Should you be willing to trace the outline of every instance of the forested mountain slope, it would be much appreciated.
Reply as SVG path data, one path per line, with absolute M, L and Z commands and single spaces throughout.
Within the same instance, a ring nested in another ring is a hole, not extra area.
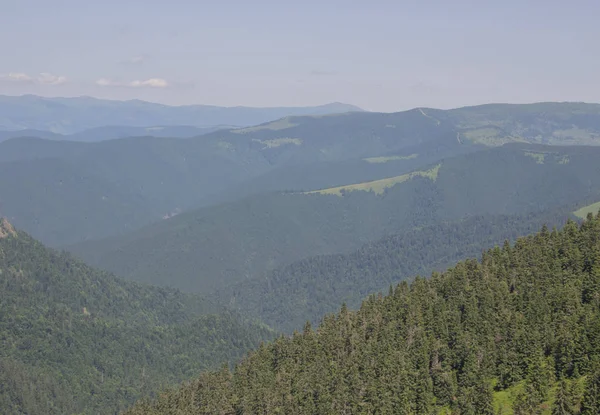
M 600 144 L 600 104 L 568 103 L 540 103 L 519 105 L 494 104 L 448 110 L 441 110 L 421 108 L 395 113 L 349 113 L 320 117 L 290 117 L 250 128 L 219 131 L 208 135 L 233 143 L 240 135 L 272 146 L 271 157 L 275 160 L 286 158 L 295 161 L 306 161 L 307 152 L 312 149 L 321 149 L 319 161 L 333 161 L 342 158 L 348 159 L 347 155 L 370 151 L 372 156 L 382 155 L 386 152 L 400 151 L 404 147 L 423 145 L 434 147 L 441 144 L 467 145 L 474 143 L 492 146 L 513 142 L 526 142 L 534 144 Z
M 375 149 L 369 141 L 363 143 L 360 136 L 334 135 L 326 142 L 300 146 L 286 142 L 258 140 L 244 134 L 234 134 L 234 139 L 229 141 L 210 135 L 189 139 L 174 139 L 155 137 L 138 137 L 94 143 L 59 142 L 29 138 L 11 139 L 0 144 L 0 187 L 6 195 L 1 199 L 0 212 L 41 240 L 54 246 L 63 246 L 87 240 L 117 235 L 201 204 L 209 205 L 217 201 L 232 200 L 266 191 L 289 189 L 309 189 L 312 185 L 323 186 L 346 184 L 350 180 L 369 180 L 388 174 L 402 174 L 448 155 L 469 151 L 451 140 L 449 145 L 442 143 L 413 147 L 411 142 L 419 137 L 412 135 L 402 136 L 395 145 L 392 141 Z M 405 148 L 409 158 L 387 163 L 374 163 L 362 159 Z M 441 135 L 437 126 L 425 118 L 419 134 L 446 141 L 453 134 L 447 131 Z M 78 218 L 77 206 L 87 206 L 92 209 L 84 213 L 86 220 Z M 300 163 L 321 163 L 322 169 L 318 171 Z M 83 198 L 79 190 L 82 185 L 88 187 L 91 194 Z M 275 181 L 259 177 L 273 171 Z M 296 174 L 299 170 L 314 170 L 314 174 Z M 102 191 L 85 182 L 101 183 Z M 28 199 L 35 199 L 39 210 L 33 207 Z M 51 213 L 43 209 L 47 206 L 56 207 Z M 349 141 L 359 141 L 351 148 Z M 344 166 L 346 158 L 353 159 Z
M 325 315 L 336 311 L 343 302 L 352 309 L 359 307 L 364 298 L 377 291 L 386 292 L 390 286 L 417 275 L 427 275 L 434 271 L 440 271 L 460 260 L 476 256 L 504 240 L 514 241 L 518 237 L 534 233 L 544 225 L 551 227 L 562 225 L 570 215 L 570 209 L 565 208 L 554 211 L 520 215 L 482 215 L 456 221 L 416 228 L 369 243 L 354 252 L 346 254 L 321 255 L 304 259 L 268 273 L 265 277 L 241 281 L 219 290 L 219 301 L 246 314 L 253 315 L 277 330 L 287 333 L 300 329 L 307 320 L 315 324 Z
M 600 410 L 600 216 L 591 216 L 580 226 L 571 221 L 560 231 L 550 231 L 546 228 L 536 235 L 485 252 L 481 261 L 467 260 L 441 274 L 435 273 L 428 279 L 418 278 L 410 284 L 404 282 L 393 288 L 387 296 L 372 296 L 354 313 L 343 306 L 338 314 L 327 316 L 315 331 L 307 324 L 303 331 L 262 346 L 250 354 L 231 371 L 208 372 L 176 391 L 164 393 L 156 402 L 140 402 L 126 414 L 226 414 L 230 413 L 339 414 L 450 414 L 473 415 L 562 413 L 596 415 Z
M 510 142 L 565 144 L 598 144 L 600 135 L 600 106 L 592 104 L 548 103 L 524 105 L 490 105 L 445 111 L 422 108 L 391 114 L 357 112 L 329 115 L 290 116 L 252 127 L 222 130 L 189 139 L 166 138 L 155 130 L 150 134 L 162 137 L 136 137 L 93 143 L 55 141 L 21 137 L 0 143 L 0 188 L 7 192 L 0 200 L 0 213 L 44 243 L 60 246 L 122 234 L 179 212 L 272 191 L 305 190 L 333 187 L 396 176 L 427 167 L 443 159 Z M 103 183 L 85 199 L 81 198 L 78 189 L 87 181 Z M 105 127 L 89 132 L 90 136 L 111 134 L 123 127 Z M 86 223 L 77 218 L 76 205 L 89 205 Z M 28 199 L 35 199 L 41 210 L 32 209 Z M 55 207 L 52 214 L 45 214 L 45 206 Z M 71 171 L 69 180 L 60 172 Z M 109 123 L 113 125 L 121 119 L 116 117 Z M 59 186 L 61 197 L 55 197 Z M 49 164 L 48 158 L 58 159 Z
M 600 147 L 558 147 L 512 144 L 447 159 L 418 171 L 370 183 L 361 183 L 333 189 L 319 189 L 313 192 L 276 193 L 254 196 L 238 201 L 188 212 L 123 236 L 72 246 L 72 251 L 90 263 L 134 279 L 159 284 L 170 284 L 185 290 L 205 292 L 241 280 L 261 277 L 268 271 L 314 255 L 349 252 L 385 236 L 404 232 L 418 226 L 434 225 L 444 221 L 454 221 L 473 215 L 512 215 L 546 211 L 583 202 L 597 201 L 600 197 Z
M 200 141 L 151 137 L 138 137 L 94 143 L 55 142 L 36 139 L 14 139 L 0 143 L 0 170 L 0 190 L 3 196 L 0 200 L 0 212 L 18 226 L 28 231 L 44 242 L 56 246 L 123 233 L 173 214 L 192 206 L 204 196 L 235 184 L 266 169 L 266 163 L 257 160 L 249 167 L 237 162 L 229 157 L 205 151 L 207 143 Z M 84 194 L 82 187 L 88 188 Z
M 433 116 L 453 123 L 460 133 L 461 139 L 488 145 L 499 145 L 507 142 L 524 141 L 532 143 L 568 145 L 576 144 L 585 145 L 600 143 L 600 104 L 557 102 L 545 102 L 532 104 L 491 104 L 459 108 L 443 112 L 436 111 Z
M 120 126 L 101 126 L 70 134 L 60 134 L 42 130 L 30 130 L 32 129 L 6 131 L 0 130 L 0 142 L 10 139 L 17 138 L 39 138 L 51 140 L 55 140 L 79 142 L 96 142 L 121 138 L 144 136 L 150 137 L 189 138 L 194 137 L 223 129 L 235 128 L 236 126 L 195 127 L 191 126 L 152 126 L 142 127 Z
M 0 223 L 0 410 L 4 414 L 27 414 L 34 415 L 83 413 L 87 414 L 116 413 L 141 396 L 197 375 L 202 370 L 218 367 L 222 363 L 238 359 L 246 351 L 272 336 L 271 330 L 244 322 L 237 316 L 201 298 L 182 294 L 176 290 L 146 286 L 124 281 L 110 274 L 93 269 L 65 254 L 50 250 L 24 233 L 17 231 L 3 218 Z

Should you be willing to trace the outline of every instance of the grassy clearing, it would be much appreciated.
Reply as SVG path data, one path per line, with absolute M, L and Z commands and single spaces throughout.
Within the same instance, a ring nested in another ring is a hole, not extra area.
M 373 157 L 362 159 L 365 161 L 369 163 L 384 163 L 392 161 L 404 160 L 408 160 L 417 158 L 419 154 L 410 154 L 412 155 L 404 156 L 392 156 L 384 157 L 386 156 L 378 157 Z
M 286 117 L 269 123 L 256 126 L 239 129 L 231 130 L 231 132 L 239 134 L 244 134 L 258 131 L 263 130 L 281 130 L 293 127 L 299 125 L 291 122 L 291 117 Z
M 434 181 L 436 180 L 441 164 L 439 164 L 431 169 L 424 171 L 418 171 L 403 175 L 379 180 L 343 186 L 307 192 L 304 194 L 317 194 L 343 196 L 344 192 L 360 191 L 373 192 L 377 195 L 382 195 L 387 189 L 416 177 L 421 177 L 428 178 Z
M 569 154 L 561 154 L 558 152 L 536 151 L 527 150 L 523 152 L 526 156 L 530 157 L 535 160 L 537 164 L 543 164 L 548 161 L 550 162 L 554 162 L 558 164 L 567 165 L 570 161 Z
M 504 415 L 513 415 L 513 405 L 518 394 L 523 390 L 524 386 L 524 382 L 521 382 L 507 389 L 498 392 L 494 392 L 493 397 L 493 404 L 495 413 L 500 413 Z
M 513 406 L 518 395 L 523 390 L 525 382 L 522 381 L 505 390 L 493 393 L 493 404 L 495 413 L 506 415 L 514 415 Z M 552 411 L 552 406 L 554 403 L 558 386 L 558 381 L 549 389 L 547 400 L 540 405 L 540 415 L 551 415 Z M 575 395 L 579 401 L 582 399 L 585 385 L 585 377 L 574 380 L 568 380 L 567 383 L 572 387 L 574 382 Z
M 587 217 L 588 213 L 596 214 L 599 212 L 600 208 L 600 202 L 597 202 L 583 207 L 573 212 L 574 215 L 582 219 L 584 219 Z
M 278 138 L 276 139 L 264 140 L 256 139 L 252 139 L 253 142 L 257 142 L 266 146 L 262 149 L 270 148 L 274 148 L 279 147 L 283 145 L 294 145 L 299 146 L 303 144 L 303 140 L 298 138 Z
M 488 146 L 499 146 L 513 142 L 528 142 L 522 138 L 509 135 L 501 129 L 493 126 L 486 126 L 486 127 L 467 130 L 461 132 L 461 136 L 465 138 L 469 141 L 476 144 L 482 144 Z
M 538 152 L 525 151 L 524 154 L 529 157 L 533 158 L 536 162 L 536 164 L 544 164 L 546 155 L 547 154 Z

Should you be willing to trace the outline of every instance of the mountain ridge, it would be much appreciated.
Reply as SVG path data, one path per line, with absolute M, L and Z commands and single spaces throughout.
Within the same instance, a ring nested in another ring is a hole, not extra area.
M 64 252 L 52 251 L 20 230 L 0 238 L 0 340 L 0 412 L 39 415 L 117 413 L 130 405 L 138 397 L 151 395 L 168 386 L 188 379 L 205 369 L 235 362 L 247 350 L 272 337 L 274 333 L 264 325 L 255 323 L 203 297 L 187 295 L 174 290 L 127 282 L 113 275 L 90 267 Z
M 591 215 L 580 225 L 569 220 L 560 231 L 543 228 L 536 234 L 485 251 L 480 259 L 464 260 L 443 272 L 390 287 L 387 295 L 370 295 L 355 312 L 343 304 L 337 313 L 325 316 L 316 328 L 307 322 L 302 330 L 256 349 L 234 368 L 203 373 L 194 381 L 161 395 L 158 399 L 140 401 L 126 415 L 245 413 L 274 413 L 441 414 L 492 415 L 502 413 L 529 414 L 571 414 L 596 415 L 600 410 L 600 215 Z
M 51 246 L 64 246 L 83 241 L 121 234 L 120 230 L 144 226 L 177 211 L 184 211 L 268 192 L 305 191 L 328 188 L 398 176 L 423 168 L 442 159 L 517 142 L 563 146 L 600 144 L 600 105 L 550 103 L 522 105 L 494 105 L 446 111 L 416 109 L 392 114 L 357 112 L 336 116 L 290 116 L 251 127 L 217 131 L 193 138 L 181 139 L 159 137 L 127 138 L 90 143 L 25 139 L 13 139 L 0 143 L 0 189 L 7 189 L 0 210 L 16 224 Z M 71 176 L 96 183 L 93 200 L 114 201 L 113 206 L 103 202 L 97 205 L 99 209 L 89 211 L 95 220 L 71 225 L 69 215 L 77 204 L 94 208 L 78 196 L 79 181 L 65 180 L 62 172 L 73 171 Z M 39 206 L 56 206 L 52 219 L 32 206 L 29 199 L 36 199 Z M 15 180 L 26 190 L 14 197 Z M 61 199 L 46 190 L 60 188 Z M 375 164 L 366 160 L 386 161 Z
M 317 106 L 297 107 L 224 107 L 205 105 L 189 105 L 173 106 L 138 100 L 121 101 L 87 97 L 61 97 L 51 98 L 32 95 L 12 96 L 0 95 L 0 130 L 37 129 L 66 134 L 79 132 L 87 129 L 112 125 L 122 125 L 142 127 L 161 125 L 189 125 L 197 127 L 220 125 L 253 125 L 283 117 L 287 115 L 318 114 L 341 111 L 363 111 L 359 108 L 350 104 L 331 103 Z
M 156 284 L 172 284 L 184 290 L 205 292 L 236 281 L 261 277 L 263 273 L 314 255 L 339 253 L 353 251 L 368 242 L 417 227 L 484 214 L 527 214 L 600 198 L 600 147 L 563 146 L 559 147 L 525 144 L 510 144 L 445 159 L 423 170 L 434 168 L 437 173 L 436 180 L 416 174 L 401 177 L 411 178 L 382 191 L 379 195 L 371 191 L 356 191 L 334 194 L 279 192 L 249 196 L 243 199 L 184 212 L 174 217 L 121 236 L 69 246 L 72 252 L 94 265 L 104 267 L 128 278 L 152 278 L 144 281 Z M 538 159 L 529 156 L 534 150 L 540 153 Z M 538 163 L 543 155 L 544 163 Z

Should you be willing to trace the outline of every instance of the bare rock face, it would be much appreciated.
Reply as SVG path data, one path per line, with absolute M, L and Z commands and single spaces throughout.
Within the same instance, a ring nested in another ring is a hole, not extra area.
M 17 236 L 16 232 L 13 227 L 8 221 L 6 218 L 1 218 L 0 221 L 0 238 L 5 238 L 9 236 Z

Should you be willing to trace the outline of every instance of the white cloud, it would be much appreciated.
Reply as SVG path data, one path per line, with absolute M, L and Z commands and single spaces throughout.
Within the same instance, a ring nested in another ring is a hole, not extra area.
M 64 76 L 58 76 L 47 73 L 42 73 L 37 77 L 37 81 L 39 84 L 46 85 L 61 85 L 67 82 L 67 78 Z
M 101 86 L 120 86 L 119 84 L 109 79 L 105 78 L 101 78 L 96 81 L 96 85 Z
M 24 73 L 20 73 L 12 72 L 11 73 L 5 74 L 0 74 L 0 80 L 4 81 L 15 82 L 24 82 L 29 83 L 33 82 L 33 79 L 28 75 Z
M 58 76 L 47 73 L 42 73 L 36 77 L 32 77 L 24 73 L 11 72 L 7 74 L 0 74 L 0 81 L 5 81 L 21 83 L 33 83 L 43 85 L 59 85 L 63 84 L 67 82 L 67 78 L 64 76 Z
M 148 87 L 161 88 L 165 88 L 169 86 L 169 84 L 166 80 L 159 78 L 153 78 L 143 81 L 132 81 L 129 85 L 133 87 Z
M 152 78 L 145 80 L 135 80 L 127 82 L 121 82 L 106 78 L 101 78 L 96 81 L 96 85 L 106 87 L 119 87 L 142 88 L 166 88 L 172 85 L 168 82 L 161 78 Z

